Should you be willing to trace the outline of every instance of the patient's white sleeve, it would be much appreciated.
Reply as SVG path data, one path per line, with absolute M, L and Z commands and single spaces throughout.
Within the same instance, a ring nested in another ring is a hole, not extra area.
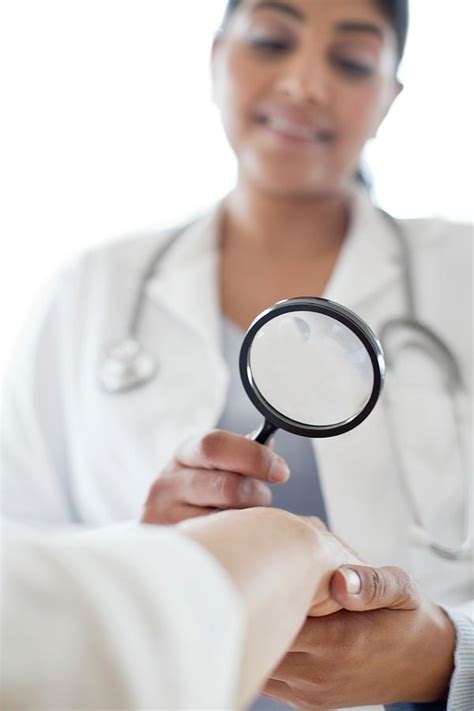
M 218 563 L 199 545 L 172 530 L 138 526 L 107 533 L 69 534 L 41 539 L 4 533 L 3 550 L 2 629 L 2 708 L 41 710 L 75 709 L 79 710 L 166 709 L 235 709 L 245 628 L 244 607 L 236 588 Z

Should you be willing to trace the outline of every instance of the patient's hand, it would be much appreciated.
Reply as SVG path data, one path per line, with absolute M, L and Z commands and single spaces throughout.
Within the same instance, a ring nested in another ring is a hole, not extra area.
M 353 564 L 360 565 L 365 563 L 361 557 L 341 539 L 329 532 L 323 522 L 317 517 L 301 517 L 303 520 L 317 531 L 320 539 L 318 556 L 319 564 L 325 571 L 321 577 L 314 593 L 312 604 L 308 612 L 308 616 L 319 617 L 331 614 L 342 609 L 342 605 L 331 596 L 331 579 L 333 574 L 340 566 Z M 321 566 L 321 551 L 324 556 L 324 565 Z

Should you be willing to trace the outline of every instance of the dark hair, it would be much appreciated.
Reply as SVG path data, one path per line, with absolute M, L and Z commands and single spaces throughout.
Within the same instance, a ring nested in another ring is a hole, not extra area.
M 395 32 L 397 41 L 397 49 L 398 63 L 402 60 L 406 42 L 408 27 L 408 0 L 375 0 L 376 4 L 392 26 Z M 228 0 L 228 1 L 222 25 L 223 27 L 242 0 Z

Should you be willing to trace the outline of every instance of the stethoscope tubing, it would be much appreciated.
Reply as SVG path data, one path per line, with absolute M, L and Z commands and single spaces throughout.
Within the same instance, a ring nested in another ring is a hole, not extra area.
M 382 403 L 388 425 L 387 429 L 391 445 L 392 453 L 402 489 L 417 531 L 417 538 L 436 555 L 449 560 L 459 560 L 467 558 L 472 552 L 473 531 L 472 512 L 472 482 L 469 472 L 468 455 L 462 435 L 462 415 L 460 407 L 460 397 L 463 387 L 463 379 L 458 361 L 452 350 L 441 337 L 419 319 L 414 285 L 415 281 L 412 259 L 405 233 L 399 224 L 390 214 L 379 208 L 380 212 L 391 225 L 393 234 L 397 239 L 400 250 L 403 282 L 404 286 L 406 315 L 387 321 L 380 330 L 380 340 L 383 346 L 387 370 L 391 369 L 393 362 L 389 345 L 389 334 L 397 329 L 410 330 L 425 339 L 425 346 L 430 343 L 432 355 L 437 352 L 436 361 L 447 377 L 446 386 L 450 391 L 456 425 L 456 433 L 462 464 L 463 488 L 466 499 L 464 503 L 462 541 L 456 546 L 447 546 L 435 541 L 425 525 L 410 484 L 401 454 L 402 449 L 396 439 L 396 426 L 390 404 L 390 384 L 386 382 L 385 391 Z
M 127 331 L 128 337 L 124 340 L 131 340 L 138 341 L 141 320 L 141 316 L 144 310 L 146 294 L 146 286 L 157 270 L 159 264 L 174 243 L 176 239 L 186 228 L 186 226 L 177 228 L 170 233 L 164 243 L 160 243 L 158 247 L 153 252 L 139 278 L 138 286 L 130 313 Z

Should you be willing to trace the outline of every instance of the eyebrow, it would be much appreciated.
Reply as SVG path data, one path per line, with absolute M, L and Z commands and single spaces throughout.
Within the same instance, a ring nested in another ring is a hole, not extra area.
M 351 21 L 344 21 L 339 23 L 335 27 L 336 31 L 342 32 L 355 33 L 364 32 L 369 33 L 376 36 L 377 38 L 382 39 L 384 38 L 384 33 L 380 26 L 369 22 Z
M 290 17 L 299 21 L 303 21 L 305 18 L 304 14 L 297 8 L 291 5 L 284 2 L 280 2 L 279 0 L 262 0 L 256 4 L 254 8 L 254 12 L 260 9 L 266 8 L 273 9 L 285 14 Z
M 381 27 L 377 24 L 365 21 L 351 20 L 346 20 L 336 24 L 335 28 L 337 32 L 358 33 L 363 32 L 371 34 L 382 40 L 384 37 L 384 33 Z M 303 22 L 306 18 L 302 11 L 290 4 L 276 0 L 262 0 L 255 5 L 253 11 L 255 12 L 260 9 L 269 8 L 285 14 L 293 19 Z

